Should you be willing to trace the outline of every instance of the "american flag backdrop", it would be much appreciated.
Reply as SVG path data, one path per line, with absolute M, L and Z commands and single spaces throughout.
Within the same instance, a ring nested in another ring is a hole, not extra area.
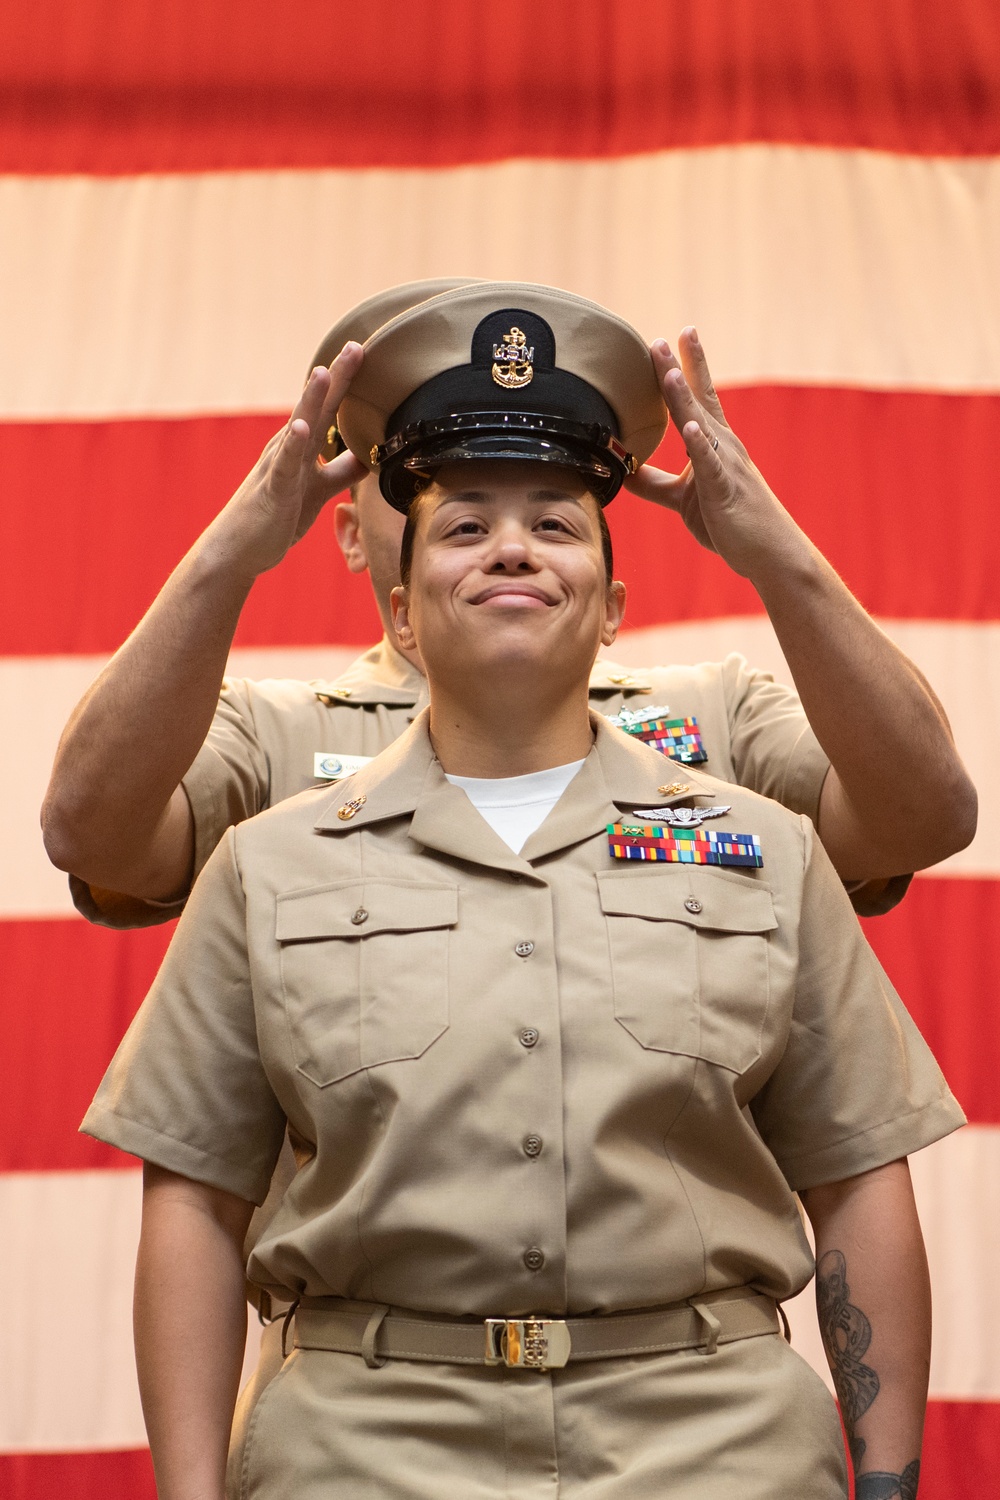
M 0 13 L 0 705 L 0 982 L 3 1011 L 0 1111 L 0 1494 L 7 1500 L 149 1499 L 154 1493 L 132 1365 L 129 1298 L 140 1202 L 137 1163 L 75 1133 L 85 1107 L 165 948 L 169 928 L 116 935 L 75 917 L 63 877 L 45 862 L 37 816 L 58 733 L 75 701 L 288 412 L 320 335 L 351 304 L 391 283 L 447 273 L 551 282 L 607 303 L 651 338 L 696 322 L 733 425 L 789 509 L 940 693 L 981 796 L 980 831 L 972 847 L 918 880 L 894 914 L 865 924 L 869 937 L 935 1050 L 972 1124 L 913 1163 L 935 1284 L 935 1342 L 921 1500 L 1000 1495 L 1000 764 L 1000 527 L 1000 12 L 994 0 L 592 0 L 297 0 L 72 0 L 38 0 Z M 715 658 L 734 648 L 782 676 L 787 672 L 754 590 L 690 541 L 677 518 L 623 495 L 609 514 L 631 609 L 615 659 L 638 663 Z M 254 589 L 238 634 L 233 668 L 244 675 L 329 676 L 379 633 L 368 585 L 343 567 L 327 517 Z M 795 1308 L 796 1343 L 819 1359 L 814 1317 Z M 855 732 L 881 746 L 860 714 Z

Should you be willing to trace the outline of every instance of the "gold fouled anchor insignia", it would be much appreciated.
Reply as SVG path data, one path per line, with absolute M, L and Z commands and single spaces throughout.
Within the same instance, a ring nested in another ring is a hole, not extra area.
M 367 799 L 365 794 L 360 794 L 359 796 L 349 801 L 340 807 L 337 815 L 340 820 L 345 821 L 351 820 L 365 803 Z
M 493 381 L 506 389 L 519 389 L 531 383 L 534 373 L 531 361 L 534 355 L 534 347 L 526 347 L 526 336 L 522 330 L 513 326 L 502 342 L 494 344 L 492 374 Z

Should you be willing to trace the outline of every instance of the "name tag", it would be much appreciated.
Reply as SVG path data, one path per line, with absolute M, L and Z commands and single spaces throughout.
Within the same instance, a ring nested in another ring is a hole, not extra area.
M 740 834 L 713 830 L 672 828 L 655 823 L 641 824 L 624 823 L 607 825 L 610 853 L 614 858 L 623 859 L 708 865 L 763 867 L 763 858 L 759 837 L 755 834 Z
M 317 752 L 314 756 L 314 768 L 313 775 L 316 780 L 335 782 L 345 778 L 369 763 L 374 757 L 341 755 L 333 753 Z

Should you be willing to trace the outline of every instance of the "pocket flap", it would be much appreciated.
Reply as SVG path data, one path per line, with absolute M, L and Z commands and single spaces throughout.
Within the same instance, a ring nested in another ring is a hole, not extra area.
M 597 873 L 602 911 L 609 915 L 635 916 L 656 921 L 674 921 L 702 929 L 749 933 L 770 931 L 777 927 L 770 890 L 724 871 L 705 867 L 677 866 L 660 864 L 652 871 Z
M 401 882 L 374 879 L 281 893 L 277 898 L 276 938 L 280 943 L 325 938 L 357 938 L 376 933 L 421 930 L 453 926 L 458 919 L 458 887 L 447 885 Z

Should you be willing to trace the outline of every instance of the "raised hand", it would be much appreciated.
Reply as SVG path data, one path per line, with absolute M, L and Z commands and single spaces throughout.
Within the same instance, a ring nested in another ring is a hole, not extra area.
M 324 464 L 319 456 L 338 408 L 361 365 L 364 351 L 358 343 L 348 342 L 329 368 L 314 368 L 286 425 L 266 445 L 260 458 L 218 518 L 213 529 L 231 556 L 234 565 L 255 575 L 278 565 L 291 546 L 309 529 L 328 500 L 365 476 L 367 470 L 349 451 Z
M 705 354 L 694 328 L 686 328 L 679 337 L 680 361 L 663 339 L 653 342 L 651 354 L 669 413 L 683 438 L 690 461 L 679 475 L 644 464 L 625 486 L 641 497 L 678 512 L 688 529 L 703 546 L 720 554 L 735 571 L 751 578 L 760 566 L 774 561 L 774 550 L 795 545 L 800 534 L 729 425 L 713 384 Z

